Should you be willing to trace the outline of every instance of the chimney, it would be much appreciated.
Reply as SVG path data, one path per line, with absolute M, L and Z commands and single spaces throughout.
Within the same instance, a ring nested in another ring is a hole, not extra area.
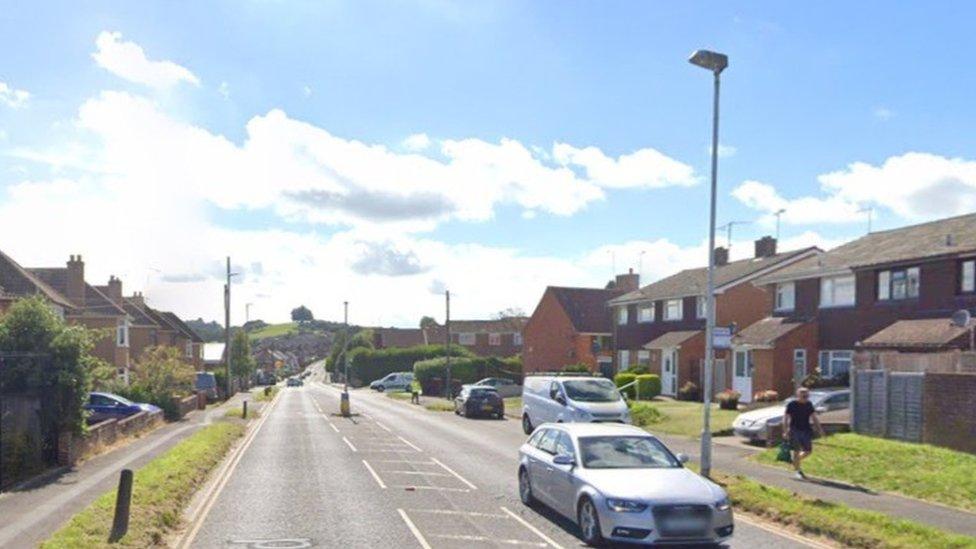
M 81 255 L 71 255 L 67 264 L 67 278 L 65 292 L 65 296 L 75 304 L 80 307 L 85 307 L 85 296 L 84 263 Z
M 755 257 L 758 258 L 770 257 L 776 255 L 777 249 L 777 239 L 767 235 L 755 241 Z
M 130 300 L 140 307 L 145 307 L 145 301 L 142 292 L 135 292 L 130 298 Z
M 714 250 L 714 262 L 716 267 L 722 266 L 728 264 L 729 256 L 729 252 L 727 248 L 723 247 L 716 247 Z
M 627 274 L 621 274 L 616 276 L 614 288 L 620 290 L 627 292 L 638 290 L 640 282 L 638 273 L 634 273 L 632 267 Z
M 107 297 L 116 304 L 121 304 L 123 295 L 122 290 L 122 284 L 121 280 L 113 275 L 111 275 L 107 285 Z

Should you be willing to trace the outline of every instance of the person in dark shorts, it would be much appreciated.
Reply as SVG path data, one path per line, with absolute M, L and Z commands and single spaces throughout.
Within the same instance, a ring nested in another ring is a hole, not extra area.
M 784 438 L 791 444 L 793 452 L 792 461 L 798 480 L 807 478 L 801 469 L 802 460 L 809 456 L 812 452 L 813 427 L 815 426 L 820 435 L 825 436 L 814 406 L 810 400 L 809 388 L 801 387 L 797 389 L 796 398 L 787 404 L 783 420 L 783 428 Z

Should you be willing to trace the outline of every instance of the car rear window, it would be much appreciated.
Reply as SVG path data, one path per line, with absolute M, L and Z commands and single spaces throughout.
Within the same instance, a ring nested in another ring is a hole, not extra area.
M 496 389 L 492 387 L 472 387 L 470 390 L 470 394 L 473 396 L 487 396 L 492 395 L 497 393 Z

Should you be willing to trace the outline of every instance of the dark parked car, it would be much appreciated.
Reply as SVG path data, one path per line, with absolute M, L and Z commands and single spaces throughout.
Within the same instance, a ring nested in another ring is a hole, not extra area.
M 218 395 L 216 379 L 214 374 L 210 372 L 196 372 L 195 389 L 198 392 L 205 392 L 207 396 L 207 400 L 210 402 L 216 401 L 219 397 Z
M 123 397 L 108 393 L 92 392 L 89 396 L 88 402 L 83 407 L 89 412 L 88 423 L 97 423 L 109 419 L 121 419 L 143 411 L 153 412 L 162 410 L 155 405 L 144 403 L 135 403 Z
M 286 384 L 289 387 L 300 387 L 304 385 L 304 383 L 301 378 L 293 377 L 289 377 Z
M 495 389 L 491 387 L 468 385 L 464 385 L 460 393 L 455 399 L 455 413 L 467 417 L 483 415 L 501 419 L 504 415 L 504 401 Z

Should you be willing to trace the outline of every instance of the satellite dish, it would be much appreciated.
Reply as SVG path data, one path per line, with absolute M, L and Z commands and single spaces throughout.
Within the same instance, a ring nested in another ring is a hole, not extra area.
M 951 318 L 951 321 L 954 326 L 963 327 L 967 327 L 971 320 L 971 315 L 967 309 L 961 309 L 954 312 Z

